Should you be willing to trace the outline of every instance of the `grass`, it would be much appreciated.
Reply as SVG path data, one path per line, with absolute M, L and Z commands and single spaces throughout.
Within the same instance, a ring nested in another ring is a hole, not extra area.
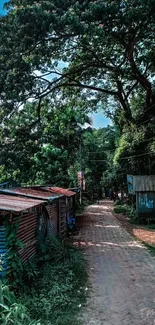
M 48 241 L 43 249 L 44 251 L 44 262 L 41 257 L 41 263 L 39 267 L 39 272 L 36 278 L 34 277 L 32 289 L 29 286 L 21 296 L 22 303 L 24 304 L 29 312 L 31 318 L 35 320 L 39 320 L 41 325 L 79 325 L 81 321 L 78 321 L 78 315 L 86 301 L 88 290 L 87 291 L 88 281 L 86 266 L 82 253 L 76 248 L 72 246 L 66 245 L 55 239 L 53 239 Z
M 145 246 L 152 256 L 155 256 L 155 246 L 153 246 L 149 244 L 147 244 L 147 243 L 142 241 L 142 244 Z
M 151 224 L 147 225 L 144 225 L 145 228 L 149 230 L 150 229 L 151 230 L 155 230 L 155 224 Z
M 76 214 L 79 215 L 82 213 L 83 213 L 84 209 L 88 206 L 93 203 L 93 202 L 85 198 L 83 198 L 82 205 L 79 204 L 79 202 L 76 210 Z
M 124 205 L 116 205 L 114 208 L 114 212 L 117 214 L 126 214 L 126 206 Z
M 25 267 L 20 286 L 18 286 L 18 296 L 11 292 L 8 285 L 4 283 L 0 283 L 0 325 L 9 325 L 13 324 L 18 325 L 81 325 L 81 321 L 77 319 L 79 314 L 80 317 L 80 312 L 86 301 L 88 293 L 88 279 L 86 263 L 80 250 L 71 245 L 65 244 L 54 237 L 47 239 L 46 244 L 44 244 L 39 247 L 37 259 Z
M 138 215 L 136 211 L 136 210 L 133 205 L 124 204 L 120 205 L 119 203 L 117 204 L 116 204 L 114 208 L 114 212 L 117 214 L 122 214 L 126 215 L 130 218 L 130 222 L 136 224 L 140 223 L 139 222 Z

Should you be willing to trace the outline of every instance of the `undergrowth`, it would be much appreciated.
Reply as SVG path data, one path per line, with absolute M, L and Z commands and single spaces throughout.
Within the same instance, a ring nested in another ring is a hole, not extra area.
M 53 237 L 48 239 L 45 244 L 44 244 L 39 247 L 39 254 L 33 263 L 29 263 L 25 268 L 25 274 L 23 274 L 23 282 L 18 289 L 18 299 L 12 303 L 21 310 L 21 314 L 25 314 L 25 318 L 24 321 L 19 320 L 19 322 L 15 321 L 6 322 L 0 318 L 2 325 L 20 324 L 27 325 L 73 325 L 79 325 L 80 323 L 77 318 L 78 314 L 85 303 L 88 291 L 87 289 L 88 281 L 86 266 L 82 253 L 76 248 L 70 245 L 65 244 L 61 241 Z M 11 306 L 7 304 L 8 312 L 10 312 Z M 14 317 L 14 313 L 12 313 L 12 318 Z
M 93 201 L 86 199 L 88 198 L 83 198 L 81 206 L 79 202 L 77 205 L 76 210 L 76 214 L 79 215 L 83 212 L 86 207 L 93 203 Z
M 13 292 L 11 292 L 8 286 L 0 281 L 0 324 L 3 325 L 12 325 L 10 324 L 19 325 L 41 325 L 40 322 L 32 320 L 26 307 L 26 306 L 18 301 Z
M 147 242 L 142 241 L 142 244 L 145 246 L 152 256 L 155 256 L 155 246 L 145 243 Z
M 114 208 L 114 212 L 118 214 L 122 214 L 126 215 L 131 219 L 129 220 L 133 223 L 139 223 L 138 219 L 138 215 L 136 210 L 134 206 L 132 205 L 124 204 L 120 205 L 119 203 L 117 204 L 116 204 Z
M 151 230 L 155 230 L 155 224 L 153 223 L 154 224 L 144 225 L 144 226 L 146 229 Z

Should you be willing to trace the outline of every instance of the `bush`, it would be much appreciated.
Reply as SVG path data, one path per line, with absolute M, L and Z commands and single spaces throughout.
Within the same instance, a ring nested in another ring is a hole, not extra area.
M 114 208 L 114 212 L 118 214 L 126 214 L 127 209 L 126 205 L 116 205 Z
M 79 215 L 84 212 L 82 211 L 88 206 L 94 202 L 88 199 L 89 198 L 84 197 L 82 201 L 82 205 L 81 206 L 79 202 L 78 201 L 76 208 L 76 215 Z
M 18 291 L 15 287 L 15 292 L 18 292 L 18 300 L 15 295 L 15 294 L 10 291 L 8 286 L 0 283 L 0 325 L 9 325 L 13 324 L 18 325 L 79 325 L 79 321 L 77 319 L 77 315 L 83 304 L 85 303 L 87 295 L 87 287 L 88 280 L 86 266 L 83 256 L 80 250 L 73 246 L 65 243 L 57 238 L 52 237 L 47 239 L 45 243 L 41 245 L 38 250 L 39 253 L 33 262 L 30 262 L 23 268 L 24 272 L 21 276 L 22 282 L 19 282 L 18 287 Z
M 13 292 L 10 291 L 8 286 L 0 282 L 0 324 L 3 325 L 9 325 L 13 324 L 20 325 L 41 325 L 40 322 L 31 320 L 28 314 L 27 308 L 22 304 L 18 302 Z
M 138 223 L 138 215 L 136 210 L 134 206 L 133 205 L 129 205 L 125 204 L 123 205 L 117 205 L 114 207 L 114 211 L 115 213 L 127 215 L 131 220 L 131 222 L 136 223 Z
M 39 274 L 36 279 L 35 285 L 32 289 L 28 288 L 24 295 L 22 293 L 21 298 L 24 304 L 25 304 L 31 315 L 34 319 L 40 319 L 41 324 L 63 325 L 79 324 L 77 320 L 77 314 L 84 303 L 85 303 L 87 294 L 87 277 L 86 264 L 80 251 L 76 248 L 70 245 L 64 243 L 56 238 L 52 237 L 47 239 L 46 243 L 42 247 L 42 251 L 39 258 Z

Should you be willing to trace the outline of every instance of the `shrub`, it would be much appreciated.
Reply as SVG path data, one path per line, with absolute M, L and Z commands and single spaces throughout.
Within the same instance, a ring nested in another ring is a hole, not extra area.
M 118 214 L 122 214 L 120 213 L 125 214 L 126 214 L 126 209 L 127 211 L 126 205 L 116 205 L 114 208 L 114 212 Z
M 125 204 L 123 205 L 117 205 L 114 207 L 114 211 L 115 213 L 127 215 L 131 220 L 131 222 L 136 223 L 138 223 L 138 215 L 136 210 L 134 206 L 133 205 L 129 205 Z
M 81 307 L 85 302 L 87 294 L 87 277 L 86 264 L 80 251 L 76 248 L 70 245 L 66 244 L 54 237 L 52 237 L 47 239 L 45 244 L 41 246 L 42 251 L 39 258 L 39 275 L 37 275 L 36 282 L 32 289 L 28 288 L 24 295 L 22 294 L 21 298 L 33 318 L 40 319 L 42 325 L 47 324 L 56 325 L 61 325 L 78 324 L 77 318 L 77 314 Z
M 10 291 L 8 286 L 0 282 L 0 324 L 3 325 L 9 325 L 13 324 L 20 325 L 41 325 L 40 322 L 31 320 L 28 314 L 27 308 L 22 304 L 18 302 L 17 301 L 15 296 L 13 292 Z
M 46 241 L 39 249 L 39 253 L 33 261 L 28 263 L 23 269 L 24 272 L 20 274 L 20 281 L 17 288 L 15 286 L 15 292 L 18 293 L 18 300 L 15 295 L 15 294 L 11 292 L 8 286 L 0 283 L 0 325 L 9 325 L 13 324 L 18 325 L 79 325 L 79 321 L 77 319 L 77 315 L 81 307 L 85 302 L 87 294 L 87 276 L 86 265 L 82 253 L 74 246 L 67 244 L 55 237 L 49 237 Z

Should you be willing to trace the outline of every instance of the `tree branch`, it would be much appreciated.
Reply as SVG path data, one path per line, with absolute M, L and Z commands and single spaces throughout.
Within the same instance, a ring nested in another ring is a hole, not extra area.
M 125 96 L 125 99 L 127 99 L 133 90 L 138 84 L 138 82 L 137 80 L 129 90 Z
M 126 51 L 128 52 L 126 54 L 129 62 L 132 69 L 132 71 L 137 80 L 143 88 L 146 91 L 147 95 L 146 101 L 147 105 L 150 105 L 151 95 L 152 93 L 151 84 L 147 79 L 144 74 L 141 73 L 136 64 L 134 58 L 134 43 L 133 41 L 131 45 L 130 43 L 130 49 Z

